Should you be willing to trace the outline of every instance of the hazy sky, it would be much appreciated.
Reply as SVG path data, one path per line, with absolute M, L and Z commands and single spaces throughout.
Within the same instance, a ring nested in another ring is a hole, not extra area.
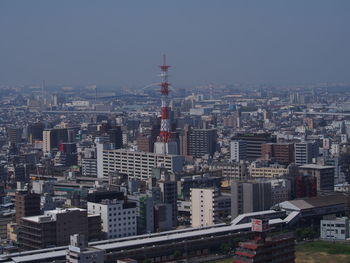
M 255 0 L 171 0 L 127 0 L 123 1 L 115 0 L 58 0 L 54 1 L 42 0 L 0 0 L 0 84 L 40 84 L 43 78 L 49 84 L 85 85 L 90 84 L 131 85 L 143 85 L 158 81 L 158 66 L 161 62 L 161 54 L 166 53 L 171 67 L 171 82 L 175 85 L 190 85 L 214 83 L 233 83 L 237 82 L 287 84 L 306 82 L 350 82 L 350 0 Z

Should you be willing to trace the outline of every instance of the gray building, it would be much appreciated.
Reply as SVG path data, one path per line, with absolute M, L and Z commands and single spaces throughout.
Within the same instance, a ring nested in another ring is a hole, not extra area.
M 82 158 L 82 175 L 85 177 L 97 177 L 97 159 L 84 158 L 83 160 Z
M 272 199 L 271 182 L 260 182 L 256 181 L 250 182 L 234 181 L 231 185 L 231 214 L 232 218 L 236 217 L 240 214 L 261 211 L 270 209 L 272 205 Z
M 307 165 L 300 166 L 299 169 L 299 173 L 303 174 L 304 175 L 312 175 L 316 177 L 317 181 L 317 191 L 334 191 L 335 170 L 335 166 L 327 166 L 312 164 L 305 164 Z
M 196 158 L 200 158 L 207 154 L 207 155 L 211 156 L 215 153 L 217 146 L 217 133 L 216 129 L 190 129 L 188 133 L 188 141 L 187 139 L 188 147 L 188 155 L 189 155 Z
M 238 162 L 241 160 L 245 160 L 247 157 L 247 145 L 246 141 L 240 140 L 234 140 L 236 141 L 231 141 L 230 146 L 230 159 L 236 162 Z
M 295 148 L 294 146 L 295 154 L 294 158 L 296 165 L 300 165 L 309 164 L 313 162 L 313 159 L 317 157 L 319 149 L 318 148 L 318 143 L 316 142 L 301 142 L 299 143 L 295 143 Z
M 346 240 L 349 236 L 349 220 L 346 216 L 341 218 L 325 219 L 320 221 L 320 235 L 321 239 L 340 240 Z

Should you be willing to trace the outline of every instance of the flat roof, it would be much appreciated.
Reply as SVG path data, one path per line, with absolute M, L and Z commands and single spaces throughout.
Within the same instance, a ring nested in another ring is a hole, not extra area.
M 306 164 L 301 166 L 298 168 L 313 169 L 333 169 L 336 167 L 332 166 L 327 166 L 315 164 Z

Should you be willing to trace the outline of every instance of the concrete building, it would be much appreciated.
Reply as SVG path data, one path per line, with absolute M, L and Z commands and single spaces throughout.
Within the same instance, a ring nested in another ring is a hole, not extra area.
M 22 216 L 23 217 L 25 217 L 39 215 L 41 212 L 40 208 L 40 204 L 41 198 L 39 194 L 31 193 L 26 190 L 19 190 L 18 192 L 17 190 L 15 197 L 16 219 L 16 224 L 20 224 Z
M 151 135 L 141 134 L 137 137 L 137 146 L 139 151 L 148 152 L 153 152 L 154 150 L 154 140 Z
M 207 188 L 209 189 L 201 188 L 191 188 L 191 223 L 192 227 L 196 227 L 207 226 L 217 223 L 218 215 L 217 211 L 218 207 L 218 203 L 217 205 L 219 195 L 217 190 L 213 188 Z
M 70 237 L 70 244 L 67 250 L 66 261 L 68 263 L 104 263 L 104 254 L 105 254 L 104 250 L 102 250 L 90 247 L 87 247 L 86 239 L 83 235 L 79 234 L 75 234 L 71 236 Z
M 252 134 L 248 133 L 246 134 L 238 134 L 232 138 L 232 140 L 237 141 L 244 141 L 246 144 L 246 158 L 249 160 L 255 160 L 259 158 L 261 158 L 262 152 L 262 144 L 277 142 L 275 141 L 277 140 L 268 133 L 254 133 Z
M 272 205 L 272 190 L 270 182 L 258 181 L 250 181 L 252 182 L 244 181 L 233 181 L 231 185 L 231 198 L 232 196 L 231 204 L 231 214 L 232 218 L 236 217 L 240 214 L 261 211 L 265 210 L 269 210 Z
M 45 129 L 43 132 L 43 152 L 46 153 L 50 152 L 54 149 L 58 149 L 59 145 L 64 142 L 68 142 L 68 129 L 64 128 L 57 128 L 55 129 Z
M 333 218 L 325 219 L 321 220 L 320 225 L 320 237 L 321 239 L 330 240 L 345 240 L 350 237 L 349 236 L 349 219 L 346 217 L 337 218 Z
M 38 123 L 33 123 L 28 125 L 27 128 L 27 139 L 30 144 L 32 144 L 36 141 L 42 141 L 43 139 L 43 137 L 44 123 L 40 123 L 40 122 Z
M 196 158 L 200 158 L 204 156 L 205 155 L 213 156 L 214 152 L 216 151 L 217 145 L 217 133 L 216 129 L 193 129 L 191 128 L 188 133 L 188 139 L 187 141 L 188 145 L 187 147 L 188 151 L 188 155 L 189 155 Z
M 298 143 L 295 143 L 294 147 L 295 153 L 295 158 L 294 156 L 295 164 L 297 165 L 301 165 L 308 164 L 312 163 L 314 159 L 318 157 L 318 151 L 319 151 L 317 142 L 302 142 Z
M 135 193 L 131 195 L 128 195 L 128 200 L 129 200 L 136 203 L 137 228 L 137 234 L 139 235 L 141 234 L 152 233 L 155 231 L 154 226 L 154 207 L 155 201 L 150 190 L 145 194 Z
M 265 159 L 271 159 L 279 163 L 285 164 L 289 164 L 294 162 L 294 144 L 290 143 L 269 143 L 267 144 L 262 144 L 262 158 Z
M 299 167 L 299 173 L 305 175 L 311 175 L 316 177 L 317 181 L 317 191 L 334 191 L 334 187 L 335 167 L 333 166 L 325 166 L 313 164 L 308 164 Z
M 154 228 L 156 232 L 160 232 L 172 230 L 173 228 L 173 224 L 172 211 L 173 209 L 171 204 L 161 203 L 157 203 L 154 207 Z
M 152 176 L 152 168 L 157 167 L 164 166 L 170 172 L 179 172 L 183 169 L 184 158 L 183 156 L 175 155 L 171 155 L 150 153 L 142 152 L 130 151 L 121 149 L 117 150 L 104 150 L 98 147 L 97 150 L 97 163 L 98 177 L 101 178 L 109 175 L 109 173 L 117 171 L 121 173 L 127 174 L 129 177 L 133 177 L 142 180 L 147 179 Z
M 97 177 L 97 159 L 91 158 L 83 158 L 81 163 L 82 167 L 82 176 L 87 177 Z
M 98 202 L 88 202 L 87 204 L 88 212 L 94 214 L 98 214 L 101 216 L 102 224 L 102 230 L 103 234 L 106 239 L 118 238 L 136 235 L 137 233 L 137 223 L 136 202 L 128 202 L 123 200 L 113 199 L 105 199 Z
M 222 172 L 222 177 L 226 178 L 230 180 L 233 179 L 237 179 L 241 180 L 248 179 L 249 172 L 247 163 L 243 162 L 238 163 L 230 162 L 212 162 L 209 166 L 209 170 L 221 170 Z
M 70 242 L 70 235 L 77 234 L 83 234 L 88 240 L 95 241 L 100 239 L 101 229 L 101 220 L 99 215 L 88 215 L 86 209 L 72 208 L 67 209 L 61 209 L 46 211 L 44 215 L 25 217 L 22 218 L 18 235 L 18 242 L 20 247 L 25 250 L 41 249 L 56 246 L 68 245 Z
M 13 144 L 17 144 L 21 142 L 22 136 L 23 131 L 22 128 L 12 127 L 8 127 L 7 130 L 8 141 Z
M 250 176 L 254 178 L 272 178 L 285 176 L 287 175 L 289 171 L 288 168 L 285 167 L 281 165 L 275 164 L 270 164 L 267 166 L 261 166 L 254 162 L 249 167 Z
M 231 158 L 230 159 L 236 162 L 240 162 L 241 160 L 245 160 L 247 157 L 247 151 L 246 153 L 247 148 L 247 144 L 245 141 L 241 140 L 236 140 L 238 141 L 231 141 L 230 146 L 230 154 Z

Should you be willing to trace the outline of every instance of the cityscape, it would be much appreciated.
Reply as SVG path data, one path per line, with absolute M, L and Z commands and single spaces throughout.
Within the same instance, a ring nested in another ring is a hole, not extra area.
M 316 61 L 310 61 L 314 67 L 309 73 L 316 78 L 309 82 L 301 77 L 293 82 L 272 77 L 270 81 L 232 81 L 231 76 L 217 82 L 222 67 L 235 67 L 225 64 L 212 66 L 213 81 L 206 81 L 211 78 L 208 72 L 199 82 L 197 71 L 201 61 L 193 67 L 196 84 L 182 76 L 187 58 L 177 59 L 176 43 L 157 51 L 139 58 L 141 65 L 134 64 L 135 71 L 119 75 L 120 80 L 91 81 L 91 74 L 79 76 L 80 84 L 59 73 L 61 81 L 55 81 L 51 73 L 38 79 L 36 69 L 42 58 L 33 61 L 32 79 L 26 77 L 30 71 L 11 66 L 20 58 L 6 59 L 6 40 L 0 53 L 0 262 L 145 263 L 178 262 L 209 263 L 282 262 L 286 263 L 349 262 L 350 258 L 350 66 L 337 81 L 333 72 L 326 81 L 327 65 L 319 66 Z M 221 7 L 203 0 L 203 10 L 219 8 L 224 14 L 236 4 L 223 1 Z M 65 8 L 78 16 L 79 11 L 75 7 L 86 8 L 81 0 Z M 312 11 L 322 16 L 322 12 L 331 6 L 331 1 L 321 1 L 321 6 Z M 33 0 L 33 7 L 41 7 L 33 13 L 51 9 L 48 4 Z M 341 8 L 330 8 L 337 16 L 350 7 L 347 3 L 339 1 Z M 130 52 L 117 59 L 128 65 L 127 56 L 133 61 L 133 45 L 129 43 Z M 13 4 L 4 3 L 4 14 L 18 9 Z M 345 15 L 340 24 L 348 31 L 350 20 Z M 96 76 L 100 76 L 105 69 L 96 61 Z M 170 5 L 170 1 L 158 7 L 164 13 Z M 101 3 L 107 10 L 120 4 Z M 145 73 L 138 79 L 137 71 L 152 72 L 148 78 Z M 99 12 L 97 3 L 92 5 L 90 12 Z M 338 57 L 338 51 L 329 49 L 328 53 Z M 49 18 L 48 26 L 58 26 Z M 172 23 L 168 32 L 176 34 Z M 346 60 L 350 53 L 348 49 L 342 59 Z M 297 1 L 295 9 L 303 5 L 301 1 Z M 5 14 L 0 21 L 9 22 Z M 73 21 L 72 27 L 78 26 L 78 21 Z M 111 11 L 103 10 L 108 18 Z M 190 3 L 188 9 L 194 8 L 194 3 Z M 134 10 L 123 7 L 125 12 Z M 43 73 L 51 68 L 48 64 Z M 350 43 L 348 37 L 343 40 Z

